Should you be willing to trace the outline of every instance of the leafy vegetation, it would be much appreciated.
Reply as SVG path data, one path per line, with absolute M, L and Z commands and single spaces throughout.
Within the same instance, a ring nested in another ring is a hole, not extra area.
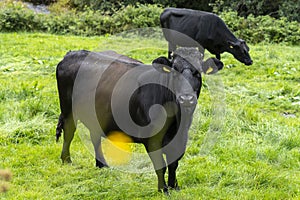
M 300 12 L 300 7 L 299 0 L 203 0 L 199 1 L 177 0 L 170 1 L 168 0 L 141 0 L 137 2 L 143 4 L 155 4 L 160 5 L 164 7 L 169 7 L 188 8 L 207 11 L 213 11 L 219 13 L 223 11 L 232 10 L 236 11 L 239 14 L 237 15 L 246 17 L 251 14 L 255 16 L 268 15 L 276 18 L 285 17 L 291 21 L 296 21 L 300 22 L 300 18 L 298 13 Z M 132 0 L 126 0 L 122 1 L 110 0 L 102 1 L 104 0 L 24 0 L 27 2 L 31 2 L 35 4 L 39 4 L 54 5 L 54 4 L 65 5 L 69 7 L 80 11 L 84 11 L 87 7 L 93 10 L 103 10 L 111 12 L 130 5 L 135 5 L 138 3 Z
M 255 64 L 251 66 L 245 66 L 234 59 L 232 55 L 224 53 L 221 60 L 225 63 L 224 69 L 214 76 L 204 76 L 204 83 L 190 132 L 190 140 L 187 151 L 180 163 L 178 171 L 179 184 L 183 189 L 179 192 L 171 192 L 171 199 L 298 199 L 300 195 L 300 78 L 300 69 L 299 46 L 285 46 L 281 44 L 258 44 L 250 46 L 250 52 Z M 69 50 L 85 49 L 98 51 L 111 49 L 149 63 L 156 57 L 167 54 L 167 44 L 163 40 L 142 38 L 130 39 L 109 36 L 93 37 L 64 36 L 36 33 L 0 33 L 0 168 L 12 170 L 13 178 L 9 184 L 10 190 L 6 193 L 0 194 L 0 199 L 82 199 L 170 199 L 162 194 L 156 192 L 156 176 L 153 170 L 143 174 L 129 173 L 112 168 L 104 169 L 95 169 L 93 156 L 88 151 L 77 133 L 71 148 L 74 163 L 70 165 L 62 165 L 59 157 L 63 141 L 55 144 L 55 130 L 59 112 L 59 107 L 55 76 L 55 69 L 57 64 Z M 220 129 L 210 132 L 211 125 L 217 120 L 212 113 L 219 102 L 222 112 Z M 216 141 L 215 145 L 205 149 L 203 147 L 208 136 L 212 136 Z M 214 88 L 220 89 L 221 93 L 215 93 Z M 216 94 L 225 99 L 222 103 Z M 220 83 L 215 88 L 213 83 Z
M 250 15 L 257 16 L 264 16 L 268 15 L 277 19 L 284 17 L 291 21 L 296 21 L 300 22 L 300 18 L 298 14 L 296 14 L 300 12 L 300 7 L 299 0 L 213 0 L 209 2 L 213 9 L 213 11 L 219 13 L 230 10 L 233 10 L 237 12 L 239 16 L 242 16 L 246 18 Z
M 125 30 L 130 30 L 134 28 L 149 27 L 159 26 L 159 16 L 163 9 L 155 5 L 139 5 L 138 7 L 130 6 L 125 7 L 121 10 L 113 15 L 113 16 L 102 14 L 102 11 L 93 11 L 88 9 L 84 12 L 77 13 L 73 11 L 68 11 L 50 14 L 36 14 L 21 3 L 13 2 L 0 4 L 0 31 L 3 32 L 28 31 L 40 31 L 61 34 L 88 35 L 98 35 L 111 34 L 124 31 Z
M 28 9 L 25 5 L 19 2 L 13 2 L 9 1 L 0 3 L 0 32 L 7 32 L 25 31 L 32 32 L 45 32 L 59 34 L 69 34 L 85 36 L 93 36 L 98 35 L 113 34 L 137 28 L 156 27 L 160 27 L 159 17 L 164 8 L 156 5 L 146 5 L 142 4 L 123 6 L 116 11 L 100 10 L 94 10 L 86 6 L 83 12 L 78 12 L 67 7 L 61 8 L 61 4 L 67 6 L 67 2 L 60 4 L 52 5 L 52 14 L 38 14 L 33 11 Z M 299 22 L 294 21 L 290 22 L 287 18 L 283 17 L 277 20 L 269 16 L 260 16 L 256 17 L 249 15 L 246 19 L 242 17 L 238 17 L 236 12 L 227 11 L 220 14 L 221 17 L 236 35 L 254 44 L 262 42 L 279 43 L 284 42 L 289 44 L 300 45 L 300 27 Z
M 273 43 L 283 43 L 281 42 L 298 45 L 300 44 L 300 25 L 297 21 L 291 22 L 288 21 L 287 18 L 283 17 L 277 20 L 269 16 L 261 16 L 255 17 L 251 15 L 246 19 L 242 17 L 238 17 L 235 12 L 223 12 L 220 16 L 230 28 L 236 35 L 242 38 L 246 41 L 254 44 L 262 42 Z

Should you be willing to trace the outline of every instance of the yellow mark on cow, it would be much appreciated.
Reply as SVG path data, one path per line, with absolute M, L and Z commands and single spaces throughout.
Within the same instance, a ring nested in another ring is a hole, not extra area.
M 170 73 L 172 71 L 170 69 L 164 66 L 163 69 L 164 72 Z
M 212 72 L 213 70 L 213 68 L 211 67 L 209 67 L 206 72 L 206 74 L 208 74 Z
M 110 133 L 107 138 L 103 143 L 103 152 L 107 162 L 109 163 L 107 164 L 112 166 L 116 165 L 123 165 L 129 162 L 131 158 L 131 150 L 130 143 L 132 143 L 133 142 L 131 138 L 124 133 L 117 131 L 113 131 L 115 132 L 110 132 Z
M 230 46 L 231 50 L 233 47 L 231 44 Z

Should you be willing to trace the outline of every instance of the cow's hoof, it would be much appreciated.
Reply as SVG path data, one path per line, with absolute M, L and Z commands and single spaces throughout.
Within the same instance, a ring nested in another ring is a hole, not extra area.
M 71 158 L 69 157 L 71 156 L 68 156 L 64 158 L 60 158 L 62 159 L 62 163 L 65 164 L 71 164 L 72 162 Z
M 160 192 L 164 194 L 165 195 L 169 196 L 170 195 L 169 191 L 167 187 L 164 187 L 164 188 L 157 190 Z
M 174 186 L 176 187 L 170 187 L 171 190 L 180 191 L 180 187 L 178 186 Z
M 105 167 L 109 167 L 106 163 L 102 163 L 100 160 L 99 162 L 96 158 L 96 167 L 101 168 Z

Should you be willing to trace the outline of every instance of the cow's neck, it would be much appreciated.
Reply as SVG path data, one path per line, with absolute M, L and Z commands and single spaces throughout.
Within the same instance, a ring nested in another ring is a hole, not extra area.
M 228 44 L 233 43 L 237 43 L 238 40 L 232 32 L 228 30 L 227 32 L 226 30 L 225 34 L 224 32 L 226 40 L 224 41 L 226 42 L 225 46 L 227 47 L 226 49 L 227 51 L 230 47 L 230 45 Z
M 218 25 L 221 27 L 217 29 L 217 34 L 216 38 L 219 38 L 215 41 L 217 41 L 217 44 L 215 44 L 219 49 L 220 53 L 222 53 L 229 50 L 230 48 L 229 42 L 236 43 L 238 40 L 235 36 L 229 29 L 224 22 L 220 22 L 222 23 Z

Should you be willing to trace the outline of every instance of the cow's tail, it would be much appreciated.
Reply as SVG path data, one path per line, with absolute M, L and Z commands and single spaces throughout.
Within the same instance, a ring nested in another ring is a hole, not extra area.
M 64 123 L 64 119 L 62 114 L 60 114 L 56 129 L 56 142 L 58 142 L 60 137 L 61 137 L 61 134 L 63 129 Z
M 167 10 L 164 10 L 160 16 L 160 21 L 162 29 L 163 28 L 169 28 L 168 23 L 168 19 L 170 15 L 170 11 L 166 9 Z
M 170 18 L 171 16 L 178 17 L 182 17 L 185 15 L 182 13 L 177 12 L 172 9 L 168 8 L 166 8 L 162 13 L 160 16 L 160 20 L 161 26 L 162 28 L 166 28 L 169 29 L 170 27 Z

